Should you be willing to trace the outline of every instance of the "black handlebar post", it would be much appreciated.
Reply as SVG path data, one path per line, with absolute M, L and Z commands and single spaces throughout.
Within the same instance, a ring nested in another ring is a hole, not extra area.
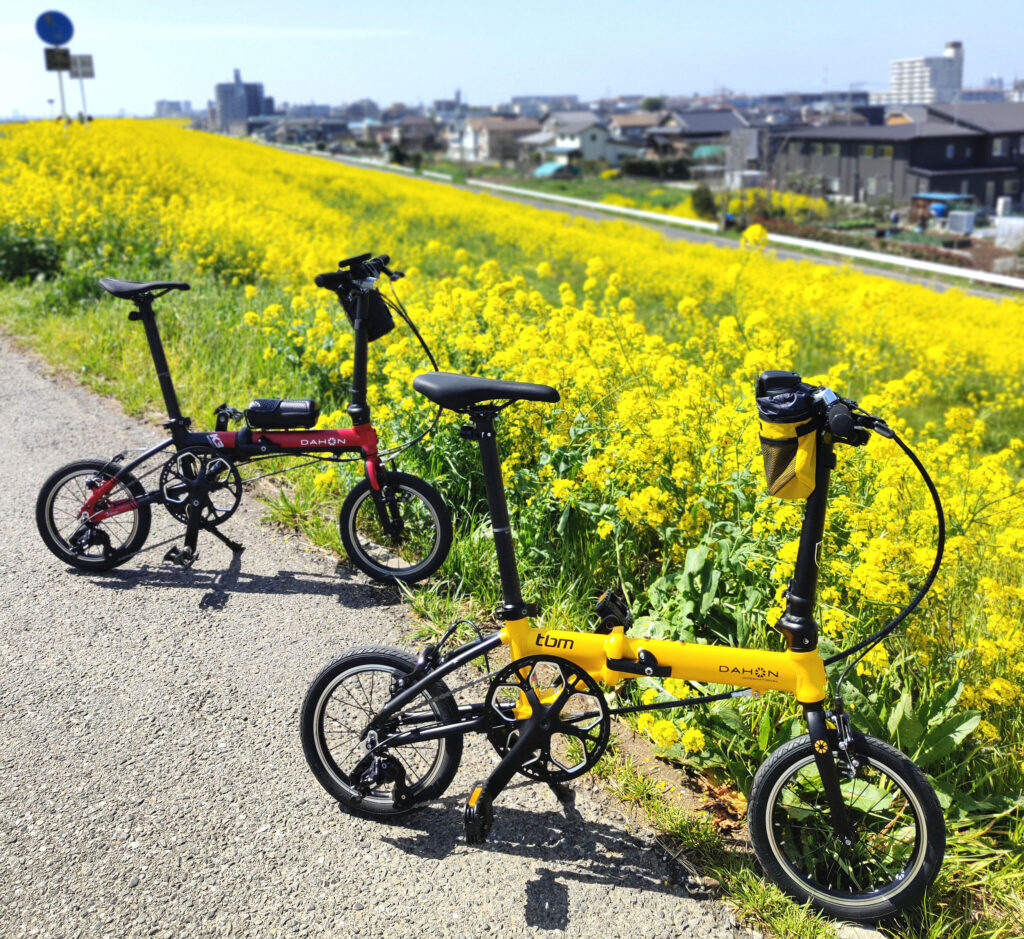
M 835 460 L 832 442 L 825 430 L 818 430 L 815 488 L 806 501 L 794 574 L 786 593 L 786 610 L 774 627 L 785 636 L 790 651 L 807 652 L 817 648 L 818 626 L 814 618 L 814 612 L 830 479 Z
M 369 293 L 360 293 L 356 301 L 356 312 L 354 322 L 354 343 L 352 383 L 350 387 L 350 402 L 347 412 L 355 426 L 370 424 L 370 409 L 366 400 L 367 386 L 368 333 L 367 326 L 369 311 Z

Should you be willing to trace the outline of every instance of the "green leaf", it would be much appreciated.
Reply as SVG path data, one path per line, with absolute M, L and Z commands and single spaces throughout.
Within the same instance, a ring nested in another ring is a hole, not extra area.
M 563 510 L 560 517 L 556 530 L 559 535 L 564 535 L 569 520 L 570 512 L 570 506 L 566 505 Z
M 889 716 L 887 725 L 891 735 L 895 736 L 901 747 L 907 750 L 913 750 L 924 734 L 924 727 L 914 714 L 912 702 L 909 692 L 904 692 L 897 705 Z
M 914 758 L 919 767 L 924 767 L 949 755 L 980 723 L 981 713 L 976 711 L 965 711 L 950 718 L 930 730 L 922 741 L 920 750 Z
M 768 709 L 766 707 L 762 715 L 759 726 L 758 739 L 758 748 L 763 751 L 767 749 L 772 728 L 772 723 Z

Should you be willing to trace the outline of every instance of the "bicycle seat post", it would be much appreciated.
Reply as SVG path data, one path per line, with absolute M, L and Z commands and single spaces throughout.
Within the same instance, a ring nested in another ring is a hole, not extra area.
M 461 427 L 460 436 L 478 441 L 502 589 L 503 605 L 497 616 L 505 620 L 518 620 L 532 614 L 532 609 L 523 602 L 514 548 L 496 438 L 495 418 L 501 408 L 495 406 L 480 405 L 470 408 L 469 414 L 473 424 Z
M 168 425 L 174 438 L 185 432 L 190 422 L 187 418 L 183 418 L 156 321 L 152 294 L 144 293 L 132 298 L 137 307 L 129 313 L 129 319 L 142 322 L 164 399 L 168 415 Z

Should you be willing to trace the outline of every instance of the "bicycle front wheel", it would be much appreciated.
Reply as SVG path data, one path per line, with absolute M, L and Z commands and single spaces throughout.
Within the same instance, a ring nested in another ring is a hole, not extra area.
M 855 734 L 856 759 L 861 763 L 853 777 L 846 776 L 840 761 L 840 788 L 854 833 L 854 844 L 846 845 L 832 828 L 831 817 L 809 735 L 792 740 L 771 754 L 755 775 L 748 807 L 748 827 L 755 852 L 768 877 L 799 902 L 808 901 L 837 918 L 868 922 L 898 913 L 918 903 L 940 868 L 945 846 L 944 820 L 935 792 L 919 769 L 904 754 L 880 740 Z
M 341 509 L 339 523 L 342 544 L 353 564 L 374 579 L 391 583 L 400 581 L 411 585 L 432 575 L 446 558 L 452 542 L 452 526 L 450 514 L 442 498 L 432 486 L 416 476 L 395 471 L 387 473 L 380 490 L 381 504 L 377 502 L 368 481 L 364 479 L 350 492 Z

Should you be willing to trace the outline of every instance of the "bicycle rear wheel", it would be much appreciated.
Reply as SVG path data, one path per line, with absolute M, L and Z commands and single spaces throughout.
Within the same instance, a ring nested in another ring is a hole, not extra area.
M 327 665 L 310 685 L 300 713 L 300 729 L 304 755 L 314 775 L 327 792 L 353 814 L 371 818 L 384 818 L 403 814 L 442 794 L 455 777 L 464 747 L 461 734 L 376 748 L 373 762 L 368 757 L 365 728 L 397 692 L 401 681 L 416 668 L 416 658 L 402 650 L 376 646 L 352 650 Z M 444 681 L 436 680 L 374 735 L 384 740 L 404 728 L 456 724 L 459 719 L 457 707 Z
M 837 918 L 858 921 L 871 921 L 900 912 L 918 903 L 941 866 L 945 843 L 945 830 L 941 808 L 932 788 L 916 765 L 898 750 L 877 739 L 857 734 L 855 740 L 856 757 L 860 764 L 853 778 L 846 775 L 840 762 L 840 790 L 856 837 L 852 845 L 844 844 L 832 827 L 831 818 L 809 735 L 788 742 L 770 755 L 755 776 L 748 807 L 748 827 L 755 852 L 768 877 L 800 902 L 808 901 Z
M 122 473 L 116 484 L 94 507 L 94 516 L 104 516 L 96 521 L 83 519 L 80 513 L 96 488 L 112 478 L 118 467 L 103 459 L 87 459 L 70 463 L 54 472 L 44 483 L 37 498 L 36 515 L 37 527 L 46 546 L 64 562 L 84 570 L 105 571 L 122 564 L 141 549 L 149 534 L 151 523 L 151 510 L 148 504 L 137 504 L 145 494 L 144 486 L 130 473 Z

